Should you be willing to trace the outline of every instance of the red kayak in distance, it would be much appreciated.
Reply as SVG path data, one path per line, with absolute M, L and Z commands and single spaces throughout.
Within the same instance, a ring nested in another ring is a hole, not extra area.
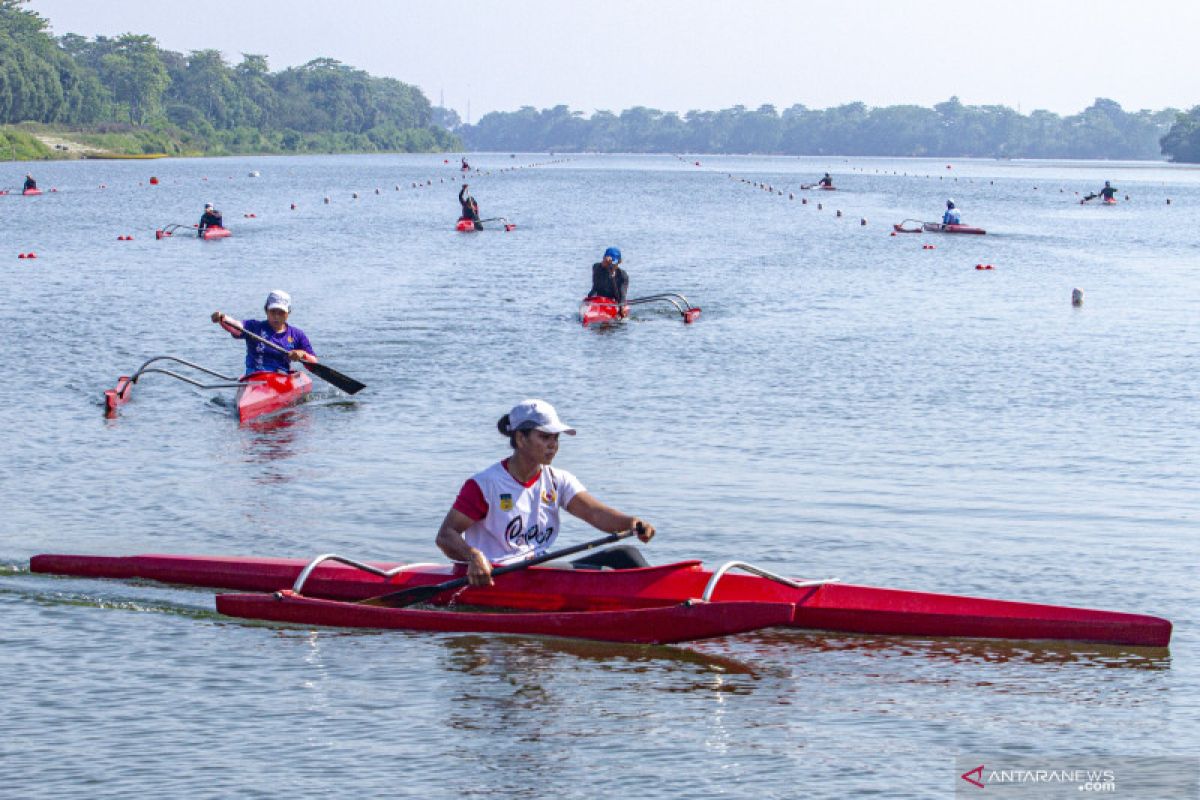
M 474 232 L 478 230 L 475 225 L 473 219 L 461 218 L 456 222 L 456 230 L 459 232 Z
M 43 194 L 42 190 L 37 188 L 31 188 L 29 189 L 25 189 L 22 191 L 22 195 L 27 196 L 34 196 Z
M 954 234 L 974 234 L 981 235 L 986 234 L 986 230 L 976 227 L 958 224 L 948 224 L 929 222 L 923 222 L 916 220 L 906 220 L 902 223 L 893 225 L 894 231 L 898 233 L 913 233 L 932 232 Z M 914 223 L 910 228 L 907 223 Z
M 244 377 L 242 386 L 238 389 L 235 401 L 240 422 L 247 423 L 264 416 L 278 412 L 299 402 L 312 390 L 312 380 L 306 373 L 298 371 L 286 374 L 275 372 L 256 372 Z
M 582 570 L 535 566 L 505 575 L 492 587 L 452 589 L 433 598 L 432 603 L 545 612 L 588 612 L 638 609 L 699 599 L 714 603 L 788 604 L 794 608 L 788 627 L 854 634 L 1088 642 L 1127 646 L 1168 647 L 1173 627 L 1168 620 L 1148 615 L 848 584 L 833 579 L 813 581 L 788 579 L 736 561 L 710 571 L 694 560 L 627 570 Z M 327 555 L 315 560 L 168 555 L 119 556 L 37 555 L 30 562 L 31 572 L 93 578 L 138 579 L 247 592 L 274 592 L 293 587 L 308 567 L 302 590 L 307 598 L 353 602 L 396 591 L 435 584 L 463 574 L 461 567 L 431 564 L 372 563 L 371 568 L 389 573 L 385 578 L 342 563 L 331 563 Z M 263 610 L 271 595 L 252 603 L 256 619 L 289 612 Z M 333 612 L 328 616 L 314 615 L 293 621 L 342 620 L 328 624 L 348 624 Z M 433 621 L 421 630 L 434 630 L 440 618 L 426 617 Z M 747 613 L 771 613 L 758 608 Z M 370 627 L 387 627 L 373 621 Z

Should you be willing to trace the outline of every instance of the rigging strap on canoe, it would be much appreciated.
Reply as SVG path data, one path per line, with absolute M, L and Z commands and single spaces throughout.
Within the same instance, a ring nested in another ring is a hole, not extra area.
M 299 575 L 293 585 L 292 591 L 301 595 L 303 587 L 313 571 L 321 564 L 326 561 L 335 561 L 382 577 L 386 580 L 401 572 L 420 567 L 439 566 L 434 564 L 406 564 L 386 570 L 358 561 L 332 553 L 326 553 L 318 556 L 308 563 Z
M 729 571 L 733 569 L 740 569 L 749 573 L 772 580 L 792 588 L 804 588 L 817 587 L 829 583 L 839 582 L 839 578 L 798 582 L 755 566 L 746 562 L 736 561 L 731 561 L 725 563 L 715 570 L 706 585 L 701 598 L 704 602 L 710 602 L 717 585 L 721 578 Z

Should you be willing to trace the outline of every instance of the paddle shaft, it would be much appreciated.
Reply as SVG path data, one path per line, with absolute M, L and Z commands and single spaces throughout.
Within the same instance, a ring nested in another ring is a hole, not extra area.
M 365 388 L 364 384 L 339 372 L 328 366 L 317 362 L 302 361 L 305 367 L 314 374 L 349 394 L 353 395 Z M 291 354 L 287 349 L 256 334 L 226 319 L 227 324 L 239 330 L 242 334 L 271 348 L 284 354 Z
M 407 606 L 427 600 L 445 591 L 467 586 L 471 580 L 465 576 L 438 584 L 411 588 L 360 601 L 363 605 L 373 605 L 397 608 Z M 637 533 L 636 528 L 610 534 L 602 538 L 538 556 L 516 564 L 506 565 L 493 569 L 491 574 L 493 578 L 506 574 L 522 570 L 547 562 L 619 541 Z

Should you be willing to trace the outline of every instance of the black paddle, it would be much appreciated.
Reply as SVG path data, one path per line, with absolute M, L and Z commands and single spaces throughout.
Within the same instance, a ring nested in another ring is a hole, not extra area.
M 359 602 L 364 605 L 381 606 L 393 608 L 402 608 L 429 600 L 445 591 L 467 586 L 470 578 L 465 576 L 436 584 L 415 587 L 374 597 Z M 493 577 L 526 569 L 533 566 L 615 542 L 640 532 L 634 529 L 609 534 L 602 538 L 542 555 L 519 563 L 495 568 L 491 573 Z
M 319 362 L 302 361 L 301 363 L 313 374 L 332 384 L 348 394 L 353 395 L 367 387 L 364 384 L 337 371 Z M 287 349 L 249 331 L 226 319 L 227 324 L 239 330 L 242 334 L 285 354 L 290 353 Z

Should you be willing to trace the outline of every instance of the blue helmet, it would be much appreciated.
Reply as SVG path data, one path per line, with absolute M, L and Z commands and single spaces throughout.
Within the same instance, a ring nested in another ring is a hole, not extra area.
M 618 247 L 608 247 L 604 253 L 604 257 L 611 257 L 615 263 L 621 261 L 621 253 Z

